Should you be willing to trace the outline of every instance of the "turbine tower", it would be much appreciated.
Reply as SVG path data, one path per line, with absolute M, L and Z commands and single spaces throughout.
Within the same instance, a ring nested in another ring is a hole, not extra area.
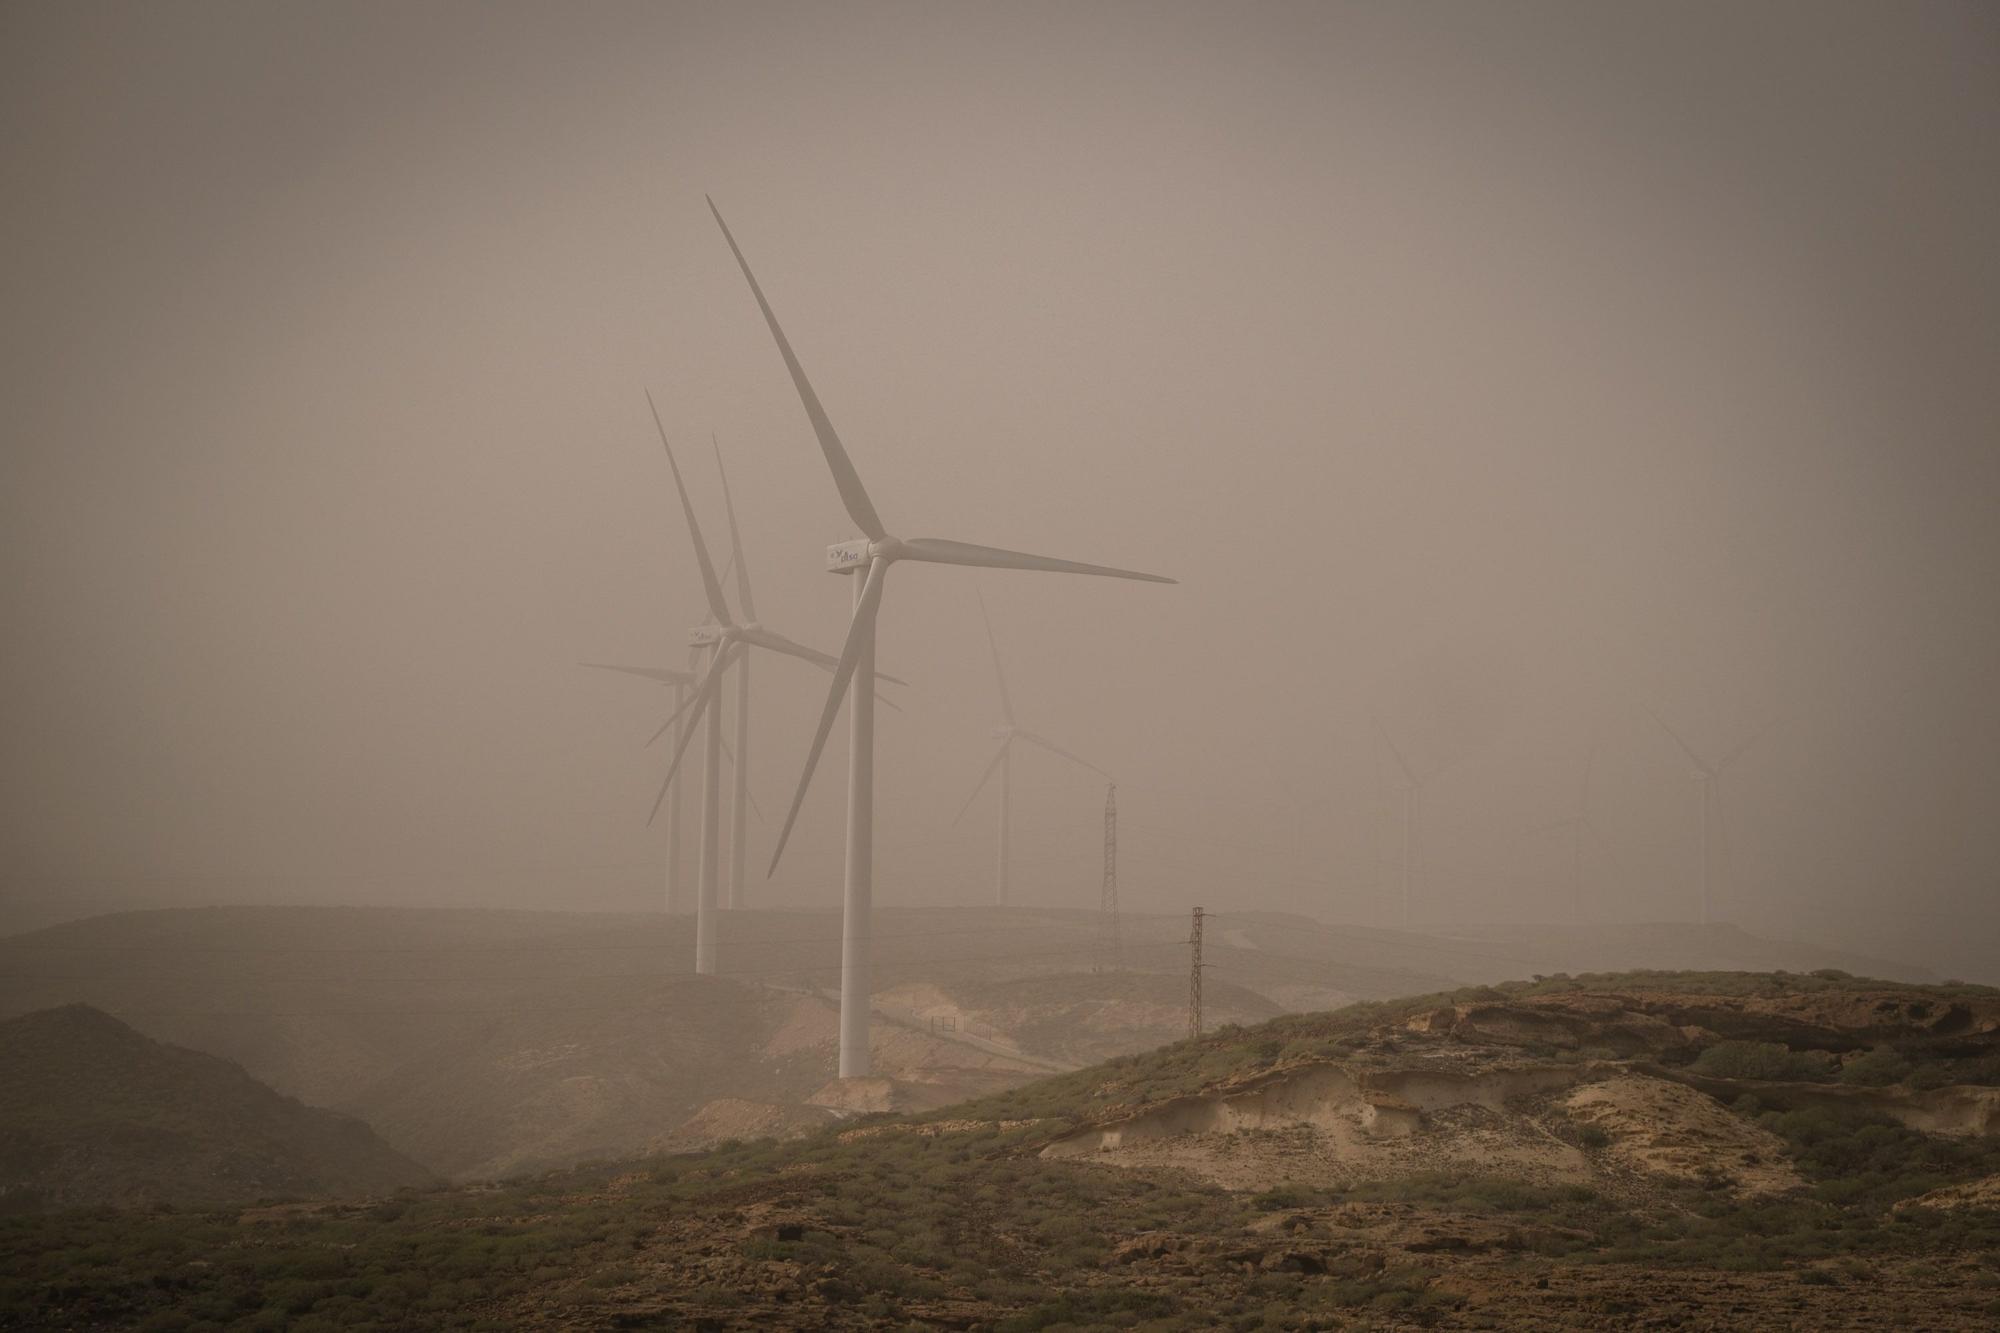
M 1402 926 L 1407 929 L 1411 926 L 1413 896 L 1420 877 L 1416 874 L 1423 789 L 1428 779 L 1419 777 L 1398 748 L 1378 715 L 1371 714 L 1378 734 L 1404 774 L 1403 848 L 1400 868 Z
M 695 658 L 691 652 L 690 670 L 682 671 L 670 668 L 599 663 L 583 663 L 587 667 L 629 674 L 673 686 L 674 709 L 662 731 L 675 725 L 686 705 L 687 690 L 696 683 Z M 678 906 L 681 898 L 680 868 L 681 852 L 681 792 L 676 785 L 668 810 L 666 868 L 664 891 L 665 912 L 672 914 Z
M 690 634 L 696 647 L 708 649 L 708 666 L 685 709 L 683 725 L 672 760 L 648 820 L 655 819 L 693 736 L 696 723 L 704 721 L 704 763 L 699 825 L 695 972 L 701 975 L 715 972 L 715 914 L 718 894 L 720 843 L 720 771 L 722 744 L 719 698 L 722 678 L 731 662 L 754 646 L 804 660 L 833 671 L 836 660 L 765 628 L 753 619 L 739 625 L 732 617 L 664 428 L 648 391 L 646 398 L 670 465 L 690 534 L 711 618 Z M 740 750 L 737 757 L 739 772 L 743 759 Z
M 994 632 L 982 597 L 978 601 L 993 660 L 1004 722 L 992 734 L 1001 744 L 953 823 L 962 819 L 997 770 L 999 777 L 999 791 L 994 905 L 1005 906 L 1009 902 L 1010 878 L 1012 768 L 1012 746 L 1017 739 L 1038 746 L 1087 769 L 1115 785 L 1111 775 L 1048 740 L 1017 725 L 1015 719 Z
M 739 910 L 744 906 L 745 867 L 747 863 L 747 817 L 751 801 L 748 784 L 750 708 L 750 658 L 746 652 L 738 658 L 731 812 L 731 825 L 727 903 L 730 910 Z M 723 494 L 731 541 L 731 562 L 734 568 L 739 605 L 747 622 L 757 621 L 750 581 L 728 482 L 718 444 L 712 433 L 711 440 Z
M 848 515 L 866 537 L 828 547 L 827 566 L 832 572 L 862 575 L 852 581 L 854 609 L 849 631 L 803 772 L 770 864 L 775 871 L 844 696 L 851 697 L 850 773 L 844 893 L 839 1075 L 848 1078 L 867 1074 L 872 914 L 873 740 L 876 623 L 888 567 L 905 560 L 989 568 L 1006 568 L 1095 575 L 1170 583 L 1175 581 L 1154 575 L 935 538 L 899 539 L 885 528 L 852 463 L 732 235 L 710 199 L 709 205 L 746 279 L 803 404 Z
M 1654 719 L 1686 756 L 1695 769 L 1693 777 L 1700 790 L 1699 886 L 1701 903 L 1700 922 L 1705 926 L 1711 924 L 1712 917 L 1710 831 L 1712 820 L 1720 818 L 1715 807 L 1716 786 L 1720 776 L 1769 730 L 1771 723 L 1766 723 L 1713 764 L 1704 761 L 1684 739 L 1668 725 L 1658 713 L 1648 709 Z
M 1122 969 L 1122 944 L 1119 916 L 1117 869 L 1117 812 L 1115 796 L 1115 783 L 1108 783 L 1104 810 L 1102 874 L 1100 896 L 1100 947 L 1099 970 L 1116 970 Z

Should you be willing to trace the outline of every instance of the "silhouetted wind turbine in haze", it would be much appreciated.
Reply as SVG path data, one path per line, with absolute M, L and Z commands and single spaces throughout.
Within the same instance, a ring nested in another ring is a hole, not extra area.
M 1700 788 L 1700 805 L 1699 884 L 1701 899 L 1701 925 L 1711 924 L 1711 873 L 1710 830 L 1712 818 L 1718 817 L 1715 807 L 1715 789 L 1720 776 L 1769 730 L 1772 723 L 1766 723 L 1713 764 L 1704 761 L 1672 727 L 1655 711 L 1648 709 L 1652 717 L 1688 758 L 1695 770 L 1693 776 Z
M 1420 779 L 1394 742 L 1379 716 L 1371 713 L 1377 732 L 1404 774 L 1403 852 L 1401 862 L 1402 925 L 1406 928 L 1412 924 L 1412 901 L 1418 878 L 1416 874 L 1422 795 L 1427 779 Z
M 656 817 L 692 737 L 695 725 L 706 718 L 697 886 L 696 973 L 709 974 L 715 971 L 715 921 L 719 872 L 721 726 L 719 697 L 723 675 L 733 660 L 755 646 L 804 660 L 829 671 L 835 669 L 836 659 L 770 631 L 757 622 L 736 623 L 729 610 L 664 427 L 648 391 L 647 400 L 670 465 L 688 527 L 711 618 L 691 634 L 696 645 L 708 648 L 708 666 L 686 707 L 684 727 L 648 822 Z M 738 754 L 739 772 L 744 756 Z
M 654 739 L 674 725 L 686 706 L 688 689 L 699 679 L 692 669 L 684 671 L 671 668 L 597 663 L 583 663 L 587 667 L 633 675 L 673 686 L 674 710 Z M 672 914 L 680 904 L 680 877 L 681 805 L 679 788 L 675 787 L 668 810 L 667 839 L 667 870 L 665 884 L 665 910 Z M 691 651 L 691 668 L 699 658 Z
M 744 652 L 738 659 L 733 773 L 732 820 L 729 863 L 728 905 L 733 911 L 743 907 L 747 856 L 747 816 L 749 803 L 748 772 L 750 709 L 750 656 Z M 711 439 L 722 488 L 731 541 L 731 562 L 735 572 L 739 605 L 746 620 L 754 624 L 757 619 L 748 571 L 719 444 L 712 434 Z
M 1587 750 L 1578 803 L 1575 814 L 1538 826 L 1533 832 L 1543 833 L 1564 830 L 1570 832 L 1572 843 L 1572 920 L 1579 924 L 1583 921 L 1585 844 L 1587 837 L 1600 835 L 1590 814 L 1590 796 L 1598 745 L 1593 740 Z
M 1085 574 L 1170 583 L 1175 580 L 1143 573 L 934 538 L 902 539 L 889 534 L 736 242 L 710 199 L 710 207 L 750 287 L 800 397 L 848 514 L 866 538 L 829 547 L 828 569 L 863 576 L 854 580 L 853 618 L 824 709 L 771 862 L 774 871 L 798 815 L 814 771 L 844 696 L 852 697 L 850 771 L 844 899 L 839 1075 L 847 1078 L 868 1073 L 869 974 L 872 900 L 873 745 L 875 628 L 887 571 L 893 563 L 908 560 L 947 564 Z
M 960 821 L 997 770 L 999 774 L 998 847 L 996 861 L 995 904 L 1005 906 L 1009 898 L 1010 874 L 1012 745 L 1016 739 L 1038 746 L 1072 762 L 1115 784 L 1112 775 L 1042 737 L 1016 725 L 993 628 L 981 595 L 978 601 L 993 659 L 1004 724 L 993 733 L 1000 741 L 999 747 L 954 822 Z

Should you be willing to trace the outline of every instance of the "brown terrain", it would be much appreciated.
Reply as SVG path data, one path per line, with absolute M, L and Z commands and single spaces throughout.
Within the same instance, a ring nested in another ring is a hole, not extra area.
M 212 1205 L 274 1197 L 375 1195 L 436 1182 L 432 1173 L 392 1149 L 360 1120 L 305 1106 L 264 1086 L 227 1061 L 150 1040 L 119 1021 L 86 1006 L 68 1006 L 0 1022 L 0 1211 L 17 1213 L 78 1206 Z
M 90 1003 L 153 1038 L 228 1059 L 281 1093 L 367 1121 L 395 1149 L 452 1179 L 486 1179 L 591 1160 L 809 1130 L 835 1113 L 920 1112 L 1177 1040 L 1185 1034 L 1185 920 L 1137 916 L 1128 921 L 1125 967 L 1095 971 L 1096 914 L 1028 909 L 889 909 L 879 923 L 872 1061 L 878 1078 L 858 1087 L 833 1086 L 838 922 L 824 913 L 727 913 L 720 924 L 724 976 L 691 976 L 689 919 L 652 915 L 346 908 L 214 908 L 116 914 L 0 940 L 0 1017 L 71 1003 Z M 1401 932 L 1340 928 L 1274 913 L 1221 917 L 1209 946 L 1208 1017 L 1217 1026 L 1483 980 L 1593 952 L 1676 966 L 1718 958 L 1791 959 L 1792 950 L 1724 928 L 1605 928 L 1469 945 Z
M 351 1321 L 428 1326 L 757 1329 L 883 1328 L 1989 1329 L 2000 1314 L 2000 992 L 1818 977 L 1705 974 L 1545 981 L 1240 1026 L 1011 1088 L 939 1111 L 894 1112 L 916 1082 L 886 1077 L 820 1089 L 810 1111 L 744 1103 L 723 1116 L 771 1137 L 629 1163 L 361 1204 L 256 1207 L 230 1219 L 229 1263 L 348 1276 L 261 1289 L 260 1298 L 318 1311 L 328 1292 L 367 1289 L 378 1304 L 342 1306 Z M 76 1284 L 44 1284 L 17 1307 L 78 1328 L 181 1309 L 178 1283 L 213 1283 L 205 1256 L 167 1283 L 65 1296 Z M 911 1013 L 887 1050 L 947 1015 L 975 1025 L 996 1006 L 911 986 L 887 993 Z M 826 1016 L 799 1008 L 765 1037 L 769 1053 L 814 1046 Z M 17 1263 L 76 1263 L 46 1241 Z M 448 1275 L 466 1261 L 484 1276 L 462 1292 Z M 120 1242 L 97 1229 L 77 1241 L 114 1254 Z

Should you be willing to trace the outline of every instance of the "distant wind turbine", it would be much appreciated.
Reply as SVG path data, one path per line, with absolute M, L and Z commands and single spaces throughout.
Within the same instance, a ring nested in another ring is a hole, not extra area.
M 854 613 L 829 695 L 772 859 L 773 871 L 784 849 L 844 696 L 851 696 L 850 774 L 844 894 L 839 1076 L 867 1075 L 872 901 L 873 749 L 875 628 L 887 571 L 893 563 L 906 560 L 969 566 L 1075 573 L 1170 583 L 1175 581 L 1159 576 L 935 538 L 899 539 L 888 532 L 736 242 L 710 199 L 709 205 L 748 283 L 795 386 L 847 512 L 866 539 L 841 543 L 827 549 L 829 570 L 864 575 L 854 580 Z
M 688 690 L 699 679 L 692 669 L 684 671 L 671 668 L 600 663 L 583 663 L 586 667 L 624 673 L 670 685 L 673 689 L 674 709 L 663 731 L 674 725 L 685 708 Z M 680 870 L 681 852 L 681 802 L 679 790 L 676 786 L 668 810 L 665 891 L 665 909 L 670 915 L 679 907 L 681 896 Z M 690 652 L 691 669 L 698 659 L 696 653 Z
M 747 854 L 747 817 L 751 800 L 748 783 L 750 708 L 750 656 L 746 651 L 738 657 L 735 726 L 735 753 L 732 759 L 733 783 L 727 904 L 731 911 L 744 907 Z M 731 542 L 730 562 L 735 572 L 739 605 L 746 620 L 754 624 L 757 618 L 740 532 L 718 443 L 712 433 L 711 441 L 721 482 Z
M 1419 836 L 1423 790 L 1430 778 L 1420 778 L 1394 742 L 1378 714 L 1371 714 L 1377 733 L 1396 761 L 1404 776 L 1403 851 L 1401 861 L 1401 902 L 1402 925 L 1407 929 L 1412 923 L 1414 893 L 1420 887 L 1419 862 L 1420 840 Z
M 1655 711 L 1648 709 L 1653 718 L 1688 758 L 1695 771 L 1693 776 L 1700 789 L 1699 885 L 1701 902 L 1700 920 L 1703 925 L 1711 924 L 1711 821 L 1721 818 L 1715 807 L 1716 786 L 1722 774 L 1730 767 L 1768 731 L 1772 724 L 1767 722 L 1713 764 L 1704 761 L 1672 727 Z
M 998 841 L 995 877 L 995 904 L 1003 906 L 1008 903 L 1010 884 L 1011 803 L 1012 789 L 1012 748 L 1016 739 L 1036 745 L 1086 769 L 1115 785 L 1112 775 L 1044 738 L 1016 725 L 993 628 L 982 597 L 978 601 L 992 654 L 1004 724 L 993 733 L 1001 744 L 953 823 L 960 821 L 995 773 L 999 772 Z
M 1585 861 L 1586 840 L 1591 837 L 1602 838 L 1591 815 L 1591 791 L 1598 746 L 1594 739 L 1587 750 L 1578 802 L 1574 814 L 1538 826 L 1533 832 L 1541 833 L 1567 831 L 1571 838 L 1572 864 L 1572 920 L 1580 925 L 1584 919 Z
M 835 669 L 835 659 L 763 627 L 754 620 L 739 625 L 732 617 L 664 427 L 648 391 L 646 398 L 670 465 L 691 538 L 709 610 L 709 621 L 692 631 L 693 643 L 708 650 L 708 666 L 686 707 L 683 728 L 648 822 L 657 816 L 699 722 L 706 718 L 697 879 L 696 973 L 710 974 L 715 971 L 715 919 L 719 881 L 721 725 L 719 698 L 723 675 L 733 660 L 754 646 L 801 659 L 827 670 Z M 736 767 L 742 772 L 744 757 L 739 748 Z

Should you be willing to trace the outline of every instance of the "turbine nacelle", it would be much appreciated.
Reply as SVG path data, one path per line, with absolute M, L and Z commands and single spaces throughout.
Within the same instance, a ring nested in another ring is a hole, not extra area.
M 873 555 L 873 543 L 866 539 L 857 539 L 828 545 L 826 555 L 826 572 L 844 574 L 866 569 Z
M 936 560 L 935 556 L 926 553 L 927 542 L 923 539 L 909 541 L 890 535 L 877 539 L 856 539 L 832 544 L 827 547 L 827 571 L 842 574 L 864 571 L 873 563 L 889 564 L 902 560 Z

